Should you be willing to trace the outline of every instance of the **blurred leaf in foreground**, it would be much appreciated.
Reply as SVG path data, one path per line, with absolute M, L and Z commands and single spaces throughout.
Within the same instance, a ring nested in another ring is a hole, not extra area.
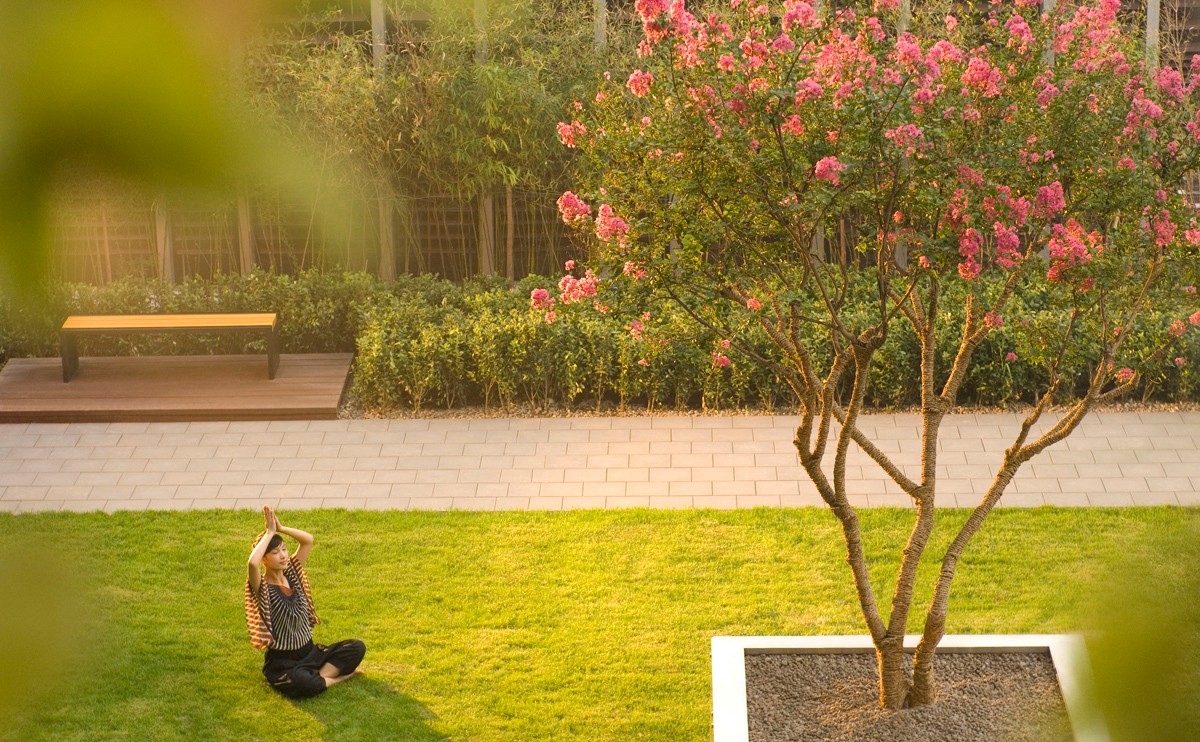
M 248 115 L 232 79 L 242 38 L 253 30 L 262 1 L 72 0 L 36 1 L 0 0 L 0 288 L 29 289 L 42 279 L 48 263 L 47 213 L 51 189 L 66 165 L 82 164 L 104 171 L 151 191 L 191 197 L 230 196 L 247 182 L 272 185 L 293 196 L 311 195 L 311 170 L 295 150 Z

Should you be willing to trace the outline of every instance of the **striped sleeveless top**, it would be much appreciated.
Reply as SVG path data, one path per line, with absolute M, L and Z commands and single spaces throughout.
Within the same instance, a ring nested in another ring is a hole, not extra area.
M 245 592 L 245 608 L 251 644 L 256 650 L 270 648 L 284 650 L 298 649 L 311 641 L 312 627 L 319 623 L 313 604 L 310 585 L 302 567 L 290 560 L 284 572 L 293 591 L 292 597 L 285 596 L 279 588 L 268 584 L 265 579 L 260 580 L 259 590 L 253 593 L 247 580 Z
M 295 650 L 305 646 L 312 640 L 312 626 L 309 622 L 307 595 L 297 583 L 293 583 L 292 593 L 289 597 L 278 585 L 267 584 L 268 599 L 270 604 L 270 614 L 272 618 L 272 648 L 282 650 Z

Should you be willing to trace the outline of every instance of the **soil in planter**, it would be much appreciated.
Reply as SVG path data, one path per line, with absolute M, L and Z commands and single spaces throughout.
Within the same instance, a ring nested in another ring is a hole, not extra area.
M 745 656 L 750 742 L 862 741 L 913 742 L 951 741 L 956 742 L 1069 742 L 1073 739 L 1052 662 L 1047 654 L 1025 653 L 943 653 L 937 659 L 939 699 L 931 706 L 890 712 L 879 707 L 874 654 L 758 654 Z

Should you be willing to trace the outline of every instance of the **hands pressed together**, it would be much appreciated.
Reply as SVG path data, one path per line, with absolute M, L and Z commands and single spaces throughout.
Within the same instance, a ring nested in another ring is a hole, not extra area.
M 264 505 L 263 510 L 265 525 L 265 529 L 270 535 L 280 531 L 282 527 L 277 515 L 269 505 Z

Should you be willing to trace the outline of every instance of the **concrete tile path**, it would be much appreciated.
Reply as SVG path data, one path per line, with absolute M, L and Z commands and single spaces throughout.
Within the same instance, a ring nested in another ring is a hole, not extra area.
M 514 510 L 641 507 L 666 508 L 725 508 L 822 505 L 798 462 L 791 441 L 797 419 L 789 416 L 662 417 L 371 420 L 0 425 L 0 511 L 255 508 L 266 502 L 283 509 L 322 507 L 429 510 Z M 1109 412 L 1093 414 L 1072 437 L 1043 453 L 1018 474 L 1001 503 L 1006 506 L 1200 505 L 1200 412 Z M 1015 414 L 968 414 L 949 417 L 943 428 L 939 458 L 939 502 L 944 506 L 974 506 L 1020 423 Z M 913 477 L 919 464 L 918 416 L 882 414 L 866 417 L 861 427 Z M 909 501 L 864 454 L 852 447 L 847 470 L 849 492 L 859 506 L 907 506 Z

